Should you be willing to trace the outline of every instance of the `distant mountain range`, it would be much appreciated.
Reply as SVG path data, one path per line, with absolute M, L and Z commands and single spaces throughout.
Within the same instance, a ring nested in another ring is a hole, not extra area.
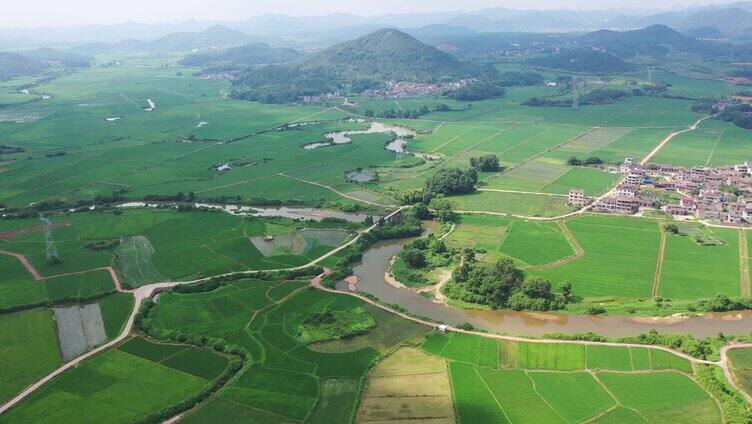
M 605 29 L 625 30 L 642 28 L 657 24 L 666 25 L 688 35 L 715 38 L 752 39 L 752 0 L 726 4 L 690 8 L 672 11 L 645 11 L 622 9 L 591 11 L 563 10 L 519 10 L 497 7 L 468 12 L 461 11 L 432 13 L 390 14 L 372 17 L 343 14 L 295 17 L 276 14 L 265 14 L 241 21 L 211 22 L 194 20 L 173 24 L 146 24 L 130 22 L 118 25 L 99 25 L 10 29 L 0 29 L 0 49 L 17 49 L 35 46 L 70 46 L 75 44 L 112 43 L 124 50 L 151 48 L 164 51 L 186 51 L 221 46 L 228 47 L 256 41 L 264 41 L 270 44 L 285 44 L 301 47 L 321 47 L 361 36 L 380 28 L 393 27 L 412 34 L 419 31 L 445 30 L 494 33 L 503 32 L 583 32 Z M 208 39 L 194 38 L 190 33 L 202 34 L 207 31 Z
M 219 50 L 242 45 L 248 43 L 258 41 L 258 37 L 254 37 L 239 31 L 220 25 L 215 25 L 198 32 L 177 32 L 164 36 L 152 41 L 144 41 L 133 39 L 128 39 L 112 43 L 101 42 L 78 45 L 71 49 L 73 52 L 90 55 L 108 52 L 119 52 L 123 53 L 134 52 L 164 53 L 169 52 L 189 52 L 213 49 Z
M 710 7 L 697 10 L 692 9 L 688 11 L 664 13 L 645 17 L 623 16 L 617 16 L 607 22 L 607 27 L 620 28 L 636 28 L 659 24 L 666 25 L 677 30 L 693 35 L 717 38 L 724 37 L 752 40 L 752 2 L 742 2 L 723 6 Z

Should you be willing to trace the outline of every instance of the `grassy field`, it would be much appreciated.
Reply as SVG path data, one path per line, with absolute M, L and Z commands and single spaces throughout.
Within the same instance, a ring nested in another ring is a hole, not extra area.
M 584 256 L 578 259 L 554 268 L 534 272 L 554 282 L 568 280 L 572 282 L 575 295 L 586 297 L 611 296 L 636 297 L 650 297 L 658 255 L 660 232 L 657 224 L 652 221 L 611 216 L 585 216 L 568 221 L 566 225 L 572 232 L 585 252 Z
M 65 373 L 0 418 L 1 423 L 33 422 L 46 423 L 71 423 L 82 422 L 121 423 L 137 421 L 189 397 L 206 387 L 224 368 L 227 360 L 212 353 L 189 348 L 158 345 L 139 339 L 133 339 L 120 347 L 100 355 Z
M 211 292 L 190 295 L 164 294 L 152 314 L 156 327 L 221 338 L 245 348 L 252 354 L 252 365 L 210 402 L 186 418 L 187 422 L 210 422 L 227 419 L 242 420 L 263 420 L 258 416 L 270 416 L 282 421 L 333 422 L 348 421 L 357 411 L 356 401 L 362 381 L 370 365 L 380 353 L 384 353 L 406 338 L 422 337 L 429 329 L 378 310 L 354 298 L 305 289 L 307 282 L 276 282 L 250 280 L 234 283 Z M 327 311 L 349 310 L 360 305 L 376 320 L 376 327 L 366 334 L 349 339 L 319 343 L 308 346 L 299 344 L 295 337 L 298 326 L 309 314 Z M 234 404 L 231 412 L 219 405 Z
M 449 199 L 456 205 L 458 210 L 488 212 L 527 216 L 540 216 L 544 217 L 557 216 L 576 210 L 568 205 L 566 197 L 556 196 L 551 196 L 543 194 L 514 193 L 506 192 L 480 191 L 469 195 L 452 197 Z
M 628 156 L 642 157 L 672 129 L 686 127 L 698 117 L 689 110 L 690 101 L 636 96 L 610 105 L 584 106 L 580 109 L 520 106 L 521 100 L 545 93 L 546 87 L 510 87 L 505 98 L 474 102 L 469 109 L 459 102 L 430 98 L 405 99 L 401 101 L 364 99 L 361 108 L 436 106 L 437 102 L 447 102 L 461 111 L 428 113 L 419 120 L 393 120 L 422 132 L 409 148 L 440 154 L 441 162 L 423 166 L 413 158 L 402 158 L 382 148 L 390 136 L 383 134 L 352 136 L 352 143 L 308 150 L 301 146 L 323 140 L 323 133 L 362 128 L 363 124 L 346 121 L 352 115 L 331 107 L 265 105 L 226 99 L 222 92 L 229 89 L 227 83 L 192 77 L 193 72 L 167 61 L 168 67 L 156 66 L 151 58 L 135 58 L 124 66 L 88 69 L 65 75 L 35 89 L 53 95 L 51 99 L 9 109 L 0 114 L 0 132 L 8 144 L 26 149 L 23 161 L 5 161 L 0 174 L 0 203 L 15 207 L 52 199 L 75 201 L 118 192 L 132 198 L 193 192 L 200 200 L 218 197 L 349 204 L 358 203 L 314 182 L 363 200 L 391 205 L 391 194 L 381 189 L 389 187 L 401 190 L 422 186 L 424 179 L 438 167 L 466 166 L 469 157 L 491 153 L 499 155 L 504 166 L 512 167 L 498 177 L 484 176 L 490 187 L 563 194 L 577 185 L 591 193 L 601 192 L 615 181 L 615 175 L 589 170 L 575 170 L 563 164 L 569 155 L 598 155 L 617 162 Z M 346 181 L 345 173 L 358 167 L 375 169 L 382 178 L 376 183 L 361 185 Z M 513 212 L 517 210 L 497 203 L 519 204 L 521 199 L 485 199 L 483 204 L 467 202 L 486 211 Z M 562 205 L 536 205 L 520 209 L 531 214 L 552 214 L 563 209 Z M 149 98 L 158 106 L 151 112 L 143 111 Z M 231 171 L 219 172 L 216 168 L 225 163 L 233 165 Z M 726 157 L 743 152 L 731 149 Z M 729 142 L 736 148 L 744 148 L 739 142 Z M 305 125 L 280 128 L 288 123 Z M 413 163 L 414 168 L 394 167 Z
M 47 308 L 39 308 L 19 312 L 0 315 L 0 361 L 3 365 L 0 369 L 0 404 L 18 392 L 58 366 L 61 360 L 52 312 Z
M 687 299 L 711 297 L 717 294 L 726 294 L 730 296 L 739 296 L 741 288 L 740 281 L 738 239 L 738 230 L 714 228 L 711 232 L 725 244 L 721 245 L 705 246 L 696 243 L 688 236 L 670 236 L 667 242 L 660 284 L 660 295 L 668 298 Z
M 509 342 L 462 334 L 439 334 L 435 333 L 421 345 L 429 353 L 448 360 L 457 417 L 460 423 L 486 422 L 531 423 L 616 422 L 686 422 L 701 423 L 722 422 L 721 414 L 714 401 L 693 379 L 693 369 L 687 360 L 657 349 L 566 344 Z

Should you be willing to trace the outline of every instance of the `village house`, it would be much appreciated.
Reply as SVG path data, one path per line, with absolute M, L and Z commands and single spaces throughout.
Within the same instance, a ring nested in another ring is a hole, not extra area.
M 584 190 L 577 189 L 573 189 L 569 191 L 568 198 L 568 204 L 574 206 L 584 207 L 588 205 L 592 202 L 592 199 L 587 196 L 586 195 Z
M 684 208 L 688 210 L 691 214 L 692 213 L 697 210 L 697 204 L 695 200 L 693 198 L 685 196 L 680 200 L 679 205 Z
M 684 216 L 691 215 L 691 212 L 685 207 L 677 204 L 675 205 L 667 205 L 662 208 L 663 211 L 668 214 L 675 215 L 679 215 Z
M 613 190 L 613 195 L 617 196 L 626 197 L 638 197 L 638 191 L 635 186 L 625 185 L 619 185 Z
M 633 214 L 639 211 L 640 204 L 640 200 L 634 197 L 614 196 L 607 196 L 594 203 L 594 210 L 602 212 L 624 214 Z

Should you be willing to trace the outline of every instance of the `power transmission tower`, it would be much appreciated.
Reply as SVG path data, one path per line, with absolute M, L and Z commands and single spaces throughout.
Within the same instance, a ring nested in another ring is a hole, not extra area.
M 648 78 L 648 84 L 651 86 L 653 86 L 653 74 L 656 68 L 652 66 L 647 68 Z
M 53 226 L 51 222 L 46 218 L 45 218 L 40 211 L 39 216 L 43 226 L 43 231 L 46 243 L 46 258 L 48 264 L 56 264 L 60 262 L 59 254 L 54 243 L 52 232 Z
M 395 164 L 398 165 L 402 163 L 404 154 L 398 152 L 395 159 Z
M 579 105 L 582 87 L 584 86 L 584 81 L 582 80 L 575 80 L 573 84 L 574 93 L 572 105 L 572 109 L 575 110 L 579 110 Z

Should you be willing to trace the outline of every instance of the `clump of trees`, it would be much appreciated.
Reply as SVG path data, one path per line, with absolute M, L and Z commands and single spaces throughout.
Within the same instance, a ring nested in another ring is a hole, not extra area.
M 748 104 L 740 104 L 738 105 L 728 107 L 718 114 L 717 118 L 723 121 L 732 123 L 739 127 L 747 129 L 752 129 L 752 105 Z
M 506 87 L 517 86 L 530 86 L 542 84 L 544 81 L 543 77 L 538 73 L 534 72 L 523 72 L 509 71 L 502 73 L 499 77 L 499 81 L 501 85 Z
M 601 105 L 614 103 L 628 97 L 631 93 L 622 90 L 612 89 L 598 89 L 581 95 L 578 102 L 581 105 Z M 553 98 L 533 97 L 522 102 L 523 105 L 537 107 L 571 107 L 573 102 L 573 98 Z M 642 95 L 642 91 L 633 91 L 631 94 L 637 95 Z
M 571 284 L 566 290 L 567 295 L 552 290 L 550 282 L 538 277 L 526 277 L 522 271 L 516 267 L 512 259 L 504 258 L 490 264 L 476 261 L 469 256 L 453 273 L 451 282 L 446 285 L 445 292 L 449 297 L 467 302 L 486 305 L 496 308 L 508 308 L 516 310 L 537 310 L 542 311 L 559 309 L 563 308 L 571 297 Z
M 314 313 L 306 317 L 298 327 L 295 339 L 304 344 L 322 341 L 349 338 L 369 332 L 376 324 L 374 319 L 361 306 L 350 310 L 326 311 L 319 313 Z
M 97 240 L 85 243 L 84 247 L 90 250 L 98 251 L 107 250 L 111 250 L 117 248 L 120 244 L 120 240 Z
M 489 154 L 478 157 L 473 157 L 469 159 L 470 167 L 479 171 L 486 172 L 497 172 L 501 169 L 498 157 L 493 154 Z
M 443 240 L 436 238 L 433 234 L 425 238 L 419 238 L 405 246 L 402 252 L 398 255 L 410 268 L 419 269 L 434 268 L 449 265 L 456 251 L 448 247 Z
M 663 229 L 666 234 L 672 234 L 674 235 L 679 234 L 679 227 L 675 224 L 673 223 L 663 224 Z
M 444 93 L 445 97 L 460 101 L 476 101 L 493 98 L 503 97 L 506 93 L 504 86 L 501 81 L 495 81 L 491 82 L 479 82 L 473 83 L 455 90 L 448 91 Z
M 398 260 L 393 266 L 392 271 L 395 277 L 404 283 L 410 285 L 425 285 L 430 283 L 424 274 L 438 267 L 447 266 L 451 264 L 456 253 L 456 250 L 448 247 L 443 240 L 436 238 L 433 234 L 425 238 L 420 238 L 408 244 L 398 255 Z
M 592 156 L 584 158 L 579 158 L 572 156 L 567 159 L 567 164 L 571 166 L 596 166 L 601 165 L 605 162 L 602 159 L 596 156 Z
M 465 194 L 475 191 L 475 185 L 477 182 L 477 171 L 472 168 L 463 169 L 457 168 L 450 168 L 446 169 L 441 169 L 427 180 L 425 190 L 427 194 L 432 195 L 442 194 L 447 195 Z

